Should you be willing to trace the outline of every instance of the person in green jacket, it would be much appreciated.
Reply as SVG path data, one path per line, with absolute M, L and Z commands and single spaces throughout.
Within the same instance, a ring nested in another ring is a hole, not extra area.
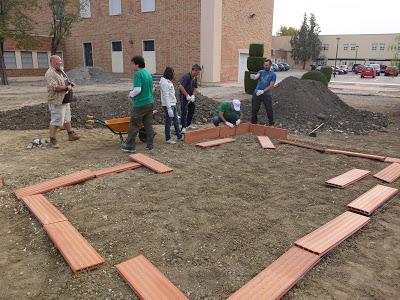
M 240 112 L 240 100 L 236 99 L 232 99 L 234 100 L 226 100 L 220 103 L 220 104 L 216 110 L 214 111 L 212 121 L 215 126 L 219 126 L 219 123 L 223 123 L 228 126 L 232 128 L 236 125 L 237 126 L 241 123 L 240 117 L 241 113 Z
M 133 65 L 134 74 L 133 85 L 133 89 L 129 94 L 132 106 L 130 126 L 128 132 L 128 136 L 126 140 L 122 145 L 121 151 L 135 153 L 135 140 L 141 125 L 143 123 L 146 134 L 146 150 L 154 150 L 153 140 L 154 136 L 152 124 L 153 116 L 153 105 L 154 101 L 153 96 L 153 82 L 152 75 L 145 68 L 145 62 L 143 57 L 139 56 L 134 56 L 131 61 Z

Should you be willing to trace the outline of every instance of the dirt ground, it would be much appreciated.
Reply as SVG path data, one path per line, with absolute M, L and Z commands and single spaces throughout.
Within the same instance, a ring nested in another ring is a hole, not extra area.
M 201 150 L 189 144 L 165 145 L 161 126 L 157 125 L 156 149 L 148 155 L 174 168 L 173 174 L 157 175 L 144 168 L 103 177 L 47 193 L 46 197 L 60 210 L 106 260 L 106 265 L 89 272 L 74 274 L 43 231 L 41 225 L 15 197 L 13 191 L 17 188 L 88 168 L 94 170 L 126 162 L 129 156 L 119 151 L 119 138 L 102 129 L 80 129 L 81 141 L 67 142 L 65 133 L 61 132 L 61 149 L 24 149 L 36 137 L 47 138 L 46 130 L 22 131 L 0 131 L 0 152 L 1 174 L 5 179 L 6 186 L 0 189 L 0 265 L 2 277 L 0 291 L 0 299 L 137 299 L 133 292 L 118 275 L 114 266 L 142 253 L 191 299 L 225 299 L 290 248 L 294 241 L 346 211 L 346 205 L 379 182 L 371 176 L 343 190 L 325 186 L 323 182 L 352 168 L 368 169 L 374 173 L 385 167 L 384 163 L 363 159 L 324 154 L 280 144 L 275 151 L 261 150 L 253 135 L 241 135 L 234 143 L 207 150 Z M 398 197 L 373 217 L 368 225 L 331 252 L 286 295 L 284 299 L 397 299 L 400 292 L 400 203 Z M 334 147 L 400 158 L 400 116 L 393 116 L 387 131 L 363 136 L 323 132 L 316 138 L 292 135 L 291 138 L 309 140 Z M 347 96 L 341 98 L 354 107 L 384 112 L 393 111 L 399 108 L 399 102 L 381 108 L 380 102 L 366 96 Z M 400 180 L 389 186 L 400 188 Z M 138 145 L 138 152 L 144 152 L 143 145 Z

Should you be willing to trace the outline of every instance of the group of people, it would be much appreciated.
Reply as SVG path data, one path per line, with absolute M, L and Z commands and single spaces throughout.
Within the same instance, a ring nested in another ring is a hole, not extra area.
M 183 140 L 183 136 L 188 129 L 195 129 L 192 125 L 196 104 L 197 78 L 202 70 L 198 64 L 194 64 L 191 70 L 180 78 L 178 87 L 180 104 L 180 117 L 178 117 L 177 102 L 174 84 L 175 75 L 172 67 L 166 67 L 160 82 L 161 102 L 165 118 L 165 139 L 167 144 L 175 144 L 176 142 L 171 136 L 170 126 L 174 126 L 176 136 L 178 140 Z M 123 142 L 121 150 L 125 152 L 135 152 L 135 139 L 142 125 L 145 131 L 146 150 L 152 150 L 154 146 L 154 133 L 152 125 L 154 100 L 153 93 L 154 92 L 152 75 L 146 70 L 144 58 L 140 56 L 134 56 L 131 61 L 134 69 L 133 88 L 129 93 L 129 97 L 132 107 L 130 124 L 127 139 Z M 75 84 L 69 80 L 62 68 L 62 59 L 54 54 L 50 59 L 50 66 L 45 76 L 47 81 L 49 110 L 51 115 L 50 128 L 50 145 L 58 149 L 56 134 L 58 128 L 63 127 L 67 130 L 69 141 L 74 141 L 80 138 L 72 129 L 70 103 Z M 268 58 L 264 64 L 264 69 L 255 74 L 251 74 L 250 78 L 258 81 L 252 97 L 251 123 L 258 124 L 258 113 L 262 103 L 265 107 L 268 119 L 268 125 L 274 125 L 272 102 L 272 90 L 276 81 L 276 74 L 271 70 L 272 62 Z M 212 122 L 216 127 L 221 123 L 232 128 L 241 124 L 241 103 L 239 99 L 223 100 L 213 113 Z

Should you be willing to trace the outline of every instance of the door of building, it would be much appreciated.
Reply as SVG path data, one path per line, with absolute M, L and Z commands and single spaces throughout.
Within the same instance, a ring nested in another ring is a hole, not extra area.
M 146 68 L 149 72 L 153 74 L 156 73 L 156 59 L 155 44 L 154 40 L 146 40 L 144 41 L 143 42 L 143 57 L 145 60 Z
M 249 56 L 249 54 L 247 53 L 240 52 L 239 55 L 238 76 L 238 81 L 244 81 L 245 71 L 247 71 L 247 59 Z
M 112 64 L 112 72 L 115 73 L 122 73 L 124 72 L 123 67 L 123 59 L 122 42 L 120 41 L 115 41 L 117 42 L 112 42 L 111 56 Z
M 93 67 L 93 62 L 92 49 L 92 45 L 89 41 L 89 43 L 83 43 L 84 51 L 84 62 L 86 67 Z

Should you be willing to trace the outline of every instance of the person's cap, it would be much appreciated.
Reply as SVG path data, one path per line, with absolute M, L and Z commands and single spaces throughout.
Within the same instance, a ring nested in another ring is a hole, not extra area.
M 197 70 L 201 71 L 202 68 L 201 67 L 199 64 L 195 64 L 192 66 L 192 70 Z
M 235 111 L 240 111 L 240 100 L 236 99 L 235 99 L 233 100 L 232 101 L 233 107 Z

